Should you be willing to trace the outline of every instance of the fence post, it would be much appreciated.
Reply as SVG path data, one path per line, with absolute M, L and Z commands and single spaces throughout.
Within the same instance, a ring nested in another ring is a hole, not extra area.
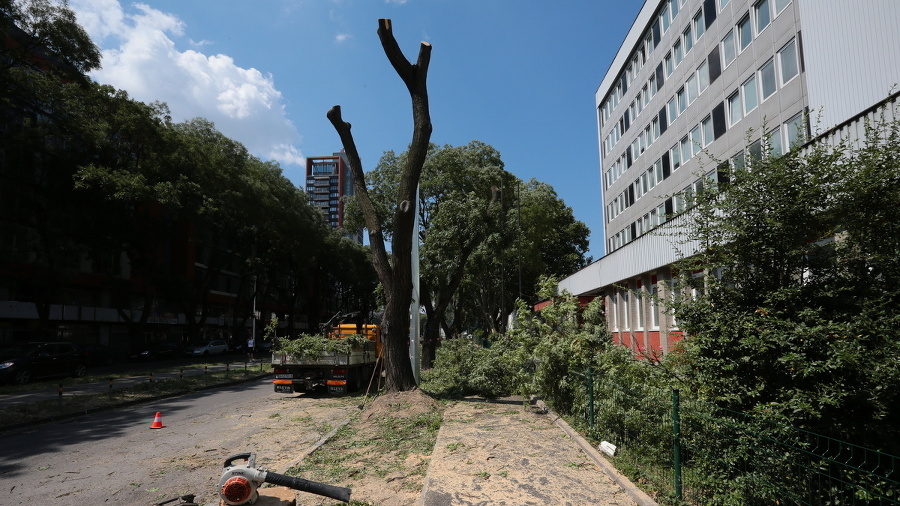
M 594 380 L 593 371 L 592 367 L 589 367 L 587 377 L 588 384 L 589 410 L 589 425 L 591 429 L 594 429 L 595 423 L 594 396 Z
M 680 402 L 679 390 L 674 388 L 672 396 L 673 441 L 673 458 L 674 480 L 674 488 L 676 500 L 680 501 L 683 499 L 682 492 L 681 455 L 680 428 L 680 416 L 679 412 Z

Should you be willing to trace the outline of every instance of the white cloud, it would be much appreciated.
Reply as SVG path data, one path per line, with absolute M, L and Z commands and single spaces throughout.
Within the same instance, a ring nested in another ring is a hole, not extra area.
M 200 116 L 212 121 L 226 135 L 242 143 L 254 154 L 264 159 L 272 159 L 284 164 L 303 164 L 302 154 L 294 145 L 300 141 L 300 136 L 292 122 L 287 119 L 282 95 L 275 86 L 273 76 L 252 68 L 247 69 L 237 66 L 232 58 L 222 54 L 208 55 L 195 49 L 179 50 L 173 40 L 185 35 L 186 25 L 175 16 L 159 11 L 145 4 L 134 4 L 126 11 L 117 0 L 74 0 L 70 4 L 82 25 L 102 50 L 102 68 L 91 75 L 96 81 L 126 90 L 133 98 L 146 102 L 159 100 L 168 103 L 174 120 L 181 121 Z M 189 40 L 198 49 L 209 42 L 194 43 Z
M 338 33 L 340 34 L 336 35 L 335 40 L 338 43 L 342 43 L 346 41 L 352 37 L 350 34 L 344 33 Z

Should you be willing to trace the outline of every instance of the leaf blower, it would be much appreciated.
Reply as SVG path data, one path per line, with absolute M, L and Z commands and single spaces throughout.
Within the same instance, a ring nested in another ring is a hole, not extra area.
M 257 490 L 264 482 L 327 497 L 345 502 L 349 502 L 352 489 L 320 483 L 254 468 L 256 455 L 252 453 L 240 453 L 226 459 L 223 465 L 224 469 L 218 485 L 219 494 L 223 502 L 228 505 L 237 506 L 255 503 L 259 496 Z M 234 464 L 239 460 L 245 460 L 247 464 Z

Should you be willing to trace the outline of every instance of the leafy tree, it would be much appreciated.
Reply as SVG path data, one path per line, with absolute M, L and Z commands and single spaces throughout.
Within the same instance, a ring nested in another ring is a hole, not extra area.
M 71 175 L 88 154 L 86 149 L 71 149 L 83 146 L 84 131 L 81 113 L 90 102 L 93 88 L 83 73 L 99 66 L 99 52 L 75 20 L 74 15 L 67 5 L 35 0 L 26 2 L 0 1 L 0 26 L 4 39 L 0 52 L 0 128 L 5 133 L 0 138 L 0 149 L 3 153 L 2 186 L 8 209 L 17 209 L 13 219 L 5 220 L 0 233 L 4 238 L 3 257 L 27 273 L 26 279 L 17 285 L 19 298 L 35 301 L 42 329 L 49 331 L 49 308 L 63 297 L 62 289 L 77 271 L 79 260 L 90 252 L 83 238 L 90 234 L 91 203 L 71 194 Z
M 781 157 L 763 156 L 730 173 L 730 183 L 699 196 L 691 221 L 691 235 L 707 247 L 681 267 L 685 273 L 705 269 L 706 277 L 685 277 L 683 284 L 699 290 L 696 297 L 677 298 L 672 306 L 680 326 L 690 337 L 684 346 L 694 389 L 735 409 L 764 413 L 832 436 L 883 447 L 888 441 L 897 441 L 898 397 L 900 390 L 900 345 L 895 338 L 900 300 L 900 213 L 898 124 L 881 122 L 869 125 L 864 148 L 817 146 L 804 153 L 796 149 Z
M 385 385 L 388 392 L 404 391 L 417 388 L 406 344 L 408 340 L 409 314 L 413 286 L 411 268 L 413 228 L 415 218 L 414 203 L 423 166 L 426 160 L 432 128 L 428 103 L 427 75 L 431 52 L 431 44 L 422 42 L 416 64 L 410 63 L 402 53 L 393 35 L 391 21 L 387 19 L 380 19 L 378 33 L 385 54 L 409 91 L 413 110 L 413 135 L 407 160 L 400 175 L 397 204 L 394 208 L 392 239 L 392 259 L 388 255 L 385 246 L 385 232 L 367 188 L 360 158 L 350 131 L 351 125 L 342 120 L 340 106 L 335 106 L 326 114 L 339 135 L 350 163 L 356 196 L 365 219 L 375 268 L 386 294 L 386 303 L 382 326 L 384 363 L 387 374 Z
M 588 230 L 584 224 L 574 219 L 571 209 L 565 206 L 550 186 L 533 180 L 524 185 L 512 174 L 504 170 L 500 155 L 494 148 L 477 140 L 463 146 L 432 146 L 424 166 L 419 195 L 421 300 L 427 316 L 424 336 L 423 363 L 427 368 L 441 329 L 449 337 L 477 327 L 498 333 L 505 324 L 505 316 L 513 310 L 516 296 L 534 300 L 537 279 L 546 273 L 565 276 L 585 263 Z M 375 170 L 367 173 L 368 184 L 385 231 L 391 231 L 393 224 L 388 218 L 396 199 L 398 175 L 408 153 L 386 152 Z M 351 218 L 359 213 L 355 205 L 349 205 Z
M 16 66 L 26 62 L 38 63 L 42 55 L 46 55 L 54 61 L 41 64 L 42 67 L 63 73 L 66 77 L 84 79 L 87 73 L 100 67 L 101 55 L 99 49 L 91 40 L 84 29 L 78 24 L 74 13 L 68 6 L 67 0 L 59 2 L 48 0 L 0 0 L 0 28 L 16 42 L 11 44 L 4 44 L 3 51 L 12 59 L 6 64 Z
M 428 366 L 441 327 L 447 328 L 445 315 L 465 274 L 468 258 L 490 234 L 495 233 L 502 218 L 497 205 L 500 188 L 506 185 L 513 186 L 514 176 L 504 171 L 500 155 L 494 148 L 478 141 L 474 141 L 464 146 L 431 146 L 423 169 L 418 202 L 419 221 L 421 302 L 426 312 L 424 363 Z M 387 151 L 374 170 L 367 173 L 368 185 L 386 232 L 393 230 L 393 222 L 388 219 L 397 200 L 399 175 L 409 153 L 396 154 Z M 351 204 L 351 219 L 358 220 L 358 207 Z
M 514 310 L 517 297 L 531 303 L 538 302 L 539 279 L 543 276 L 566 276 L 588 264 L 591 260 L 586 257 L 589 231 L 585 224 L 575 219 L 572 211 L 549 185 L 533 179 L 525 183 L 517 183 L 504 189 L 500 201 L 503 217 L 493 235 L 489 236 L 472 255 L 462 287 L 465 297 L 456 299 L 457 321 L 466 323 L 470 329 L 476 328 L 488 333 L 502 332 L 506 324 L 506 316 Z

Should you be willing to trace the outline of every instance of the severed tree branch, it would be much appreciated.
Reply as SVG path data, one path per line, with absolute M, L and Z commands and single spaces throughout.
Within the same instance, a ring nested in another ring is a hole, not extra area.
M 386 279 L 392 279 L 391 267 L 385 247 L 383 228 L 377 217 L 377 212 L 369 194 L 365 182 L 365 176 L 356 145 L 351 132 L 351 123 L 343 121 L 340 106 L 336 105 L 327 112 L 327 117 L 330 121 L 339 135 L 350 165 L 353 181 L 356 199 L 363 213 L 370 240 L 370 245 L 376 270 L 379 274 L 386 273 Z M 391 290 L 389 284 L 385 284 L 385 290 Z

